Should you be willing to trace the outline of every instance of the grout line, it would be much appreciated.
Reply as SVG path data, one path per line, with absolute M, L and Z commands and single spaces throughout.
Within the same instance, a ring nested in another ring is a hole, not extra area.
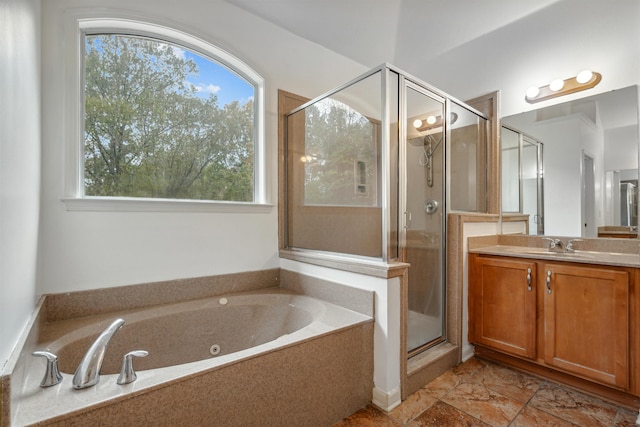
M 566 387 L 553 381 L 542 379 L 540 385 L 509 422 L 506 427 L 511 426 L 517 417 L 528 407 L 540 411 L 575 426 L 579 425 L 572 419 L 567 419 L 559 414 L 550 412 L 542 408 L 532 406 L 531 403 L 540 391 L 547 388 L 559 389 L 568 392 L 574 392 L 604 403 L 615 408 L 616 413 L 613 419 L 612 427 L 622 420 L 622 411 L 627 409 L 590 395 L 577 391 L 570 387 Z M 466 415 L 483 423 L 491 425 L 490 423 L 471 414 L 466 411 L 449 404 L 443 400 L 459 387 L 463 384 L 467 384 L 472 383 L 474 378 L 478 376 L 482 370 L 486 369 L 487 364 L 483 364 L 472 371 L 470 371 L 467 375 L 461 376 L 460 381 L 456 382 L 454 386 L 448 389 L 437 399 L 431 404 L 420 409 L 420 412 L 405 422 L 390 415 L 385 413 L 387 419 L 404 426 L 408 426 L 427 411 L 438 403 L 449 406 Z M 542 378 L 526 373 L 522 374 L 535 378 Z M 502 394 L 489 388 L 488 389 L 500 394 Z M 506 367 L 503 365 L 497 364 L 497 366 Z M 521 371 L 514 370 L 516 373 Z M 428 387 L 428 384 L 422 388 Z
M 511 426 L 515 420 L 529 405 L 529 404 L 533 399 L 540 389 L 546 382 L 547 381 L 543 381 L 536 390 L 531 396 L 524 404 L 520 410 L 509 423 L 508 426 Z M 531 377 L 534 378 L 536 377 Z
M 559 389 L 565 392 L 569 392 L 568 391 L 580 394 L 580 395 L 596 399 L 606 404 L 611 404 L 605 401 L 573 389 L 569 387 L 566 387 L 562 384 L 549 380 L 545 380 L 538 390 L 531 399 L 539 392 L 543 385 L 547 385 L 555 389 Z M 581 427 L 573 419 L 569 420 L 565 418 L 565 416 L 557 413 L 553 413 L 546 410 L 542 408 L 532 407 L 535 409 L 557 418 L 576 426 Z M 617 418 L 617 414 L 620 409 L 621 408 L 616 406 L 617 410 L 612 427 L 615 426 L 615 419 Z

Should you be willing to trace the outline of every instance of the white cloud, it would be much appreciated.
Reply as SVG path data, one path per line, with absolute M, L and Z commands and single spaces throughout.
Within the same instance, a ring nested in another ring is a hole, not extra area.
M 180 59 L 186 59 L 186 52 L 185 50 L 173 45 L 170 47 L 172 48 L 172 52 L 174 56 Z
M 217 93 L 221 90 L 220 86 L 218 86 L 211 84 L 207 85 L 203 85 L 197 84 L 198 85 L 194 85 L 198 93 L 206 93 L 215 94 Z

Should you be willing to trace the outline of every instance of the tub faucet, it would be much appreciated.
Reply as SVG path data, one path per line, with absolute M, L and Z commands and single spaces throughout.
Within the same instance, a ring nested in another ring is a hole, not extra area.
M 93 343 L 83 358 L 75 372 L 72 383 L 75 389 L 80 389 L 89 387 L 95 385 L 99 380 L 99 374 L 102 364 L 108 343 L 115 333 L 124 325 L 125 321 L 119 318 L 103 331 Z
M 33 356 L 42 357 L 46 358 L 47 362 L 45 374 L 41 382 L 40 387 L 49 387 L 60 383 L 63 379 L 58 367 L 58 359 L 56 355 L 47 351 L 36 351 L 32 353 Z

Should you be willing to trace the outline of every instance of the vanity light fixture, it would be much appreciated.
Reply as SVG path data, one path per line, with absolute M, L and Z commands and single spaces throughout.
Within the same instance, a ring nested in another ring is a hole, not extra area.
M 532 87 L 527 90 L 525 100 L 529 103 L 534 103 L 569 94 L 592 88 L 596 86 L 601 81 L 602 77 L 599 73 L 588 70 L 583 70 L 576 77 L 572 77 L 564 80 L 560 79 L 553 80 L 549 85 L 538 87 Z
M 576 77 L 576 81 L 581 84 L 584 84 L 590 81 L 593 77 L 593 72 L 590 70 L 582 70 Z
M 413 122 L 413 126 L 418 132 L 422 132 L 436 128 L 441 127 L 443 123 L 443 117 L 440 115 L 436 116 L 432 115 L 428 115 L 425 119 L 415 119 Z M 451 118 L 450 123 L 451 124 L 455 123 L 458 117 L 458 114 L 452 112 L 450 115 Z
M 565 83 L 564 80 L 560 79 L 555 79 L 551 81 L 549 85 L 549 89 L 554 92 L 556 92 L 562 89 L 563 88 Z

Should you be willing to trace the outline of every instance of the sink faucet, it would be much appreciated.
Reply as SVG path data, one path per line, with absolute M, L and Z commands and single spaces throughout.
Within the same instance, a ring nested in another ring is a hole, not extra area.
M 550 243 L 548 248 L 549 252 L 561 252 L 559 253 L 565 252 L 565 250 L 563 242 L 559 239 L 545 238 L 546 241 L 547 239 Z
M 95 385 L 99 380 L 99 374 L 102 364 L 108 343 L 116 332 L 124 325 L 125 321 L 119 318 L 103 331 L 93 343 L 83 358 L 75 372 L 72 383 L 75 389 L 80 389 L 89 387 Z

